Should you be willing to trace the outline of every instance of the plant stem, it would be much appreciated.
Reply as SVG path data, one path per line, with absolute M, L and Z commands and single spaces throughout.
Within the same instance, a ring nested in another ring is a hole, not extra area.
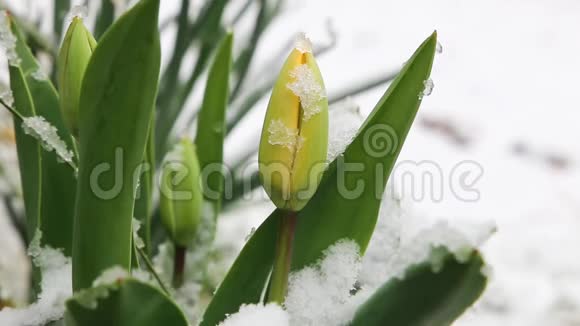
M 183 278 L 185 265 L 186 251 L 186 247 L 183 247 L 176 244 L 175 247 L 174 265 L 173 282 L 173 287 L 177 289 L 183 284 Z
M 293 243 L 297 216 L 297 212 L 288 212 L 288 214 L 281 219 L 277 242 L 276 253 L 272 274 L 268 297 L 268 301 L 271 302 L 283 303 L 286 295 L 288 284 L 288 279 L 291 263 Z
M 151 273 L 158 283 L 160 287 L 167 296 L 170 296 L 170 294 L 160 277 L 155 270 L 154 266 L 153 265 L 147 255 L 143 250 L 144 249 L 136 248 L 137 251 L 145 263 L 145 265 L 149 271 Z

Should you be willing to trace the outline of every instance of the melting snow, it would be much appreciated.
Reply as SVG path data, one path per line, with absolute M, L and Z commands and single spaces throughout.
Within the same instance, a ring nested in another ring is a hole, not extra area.
M 264 305 L 256 304 L 242 305 L 237 313 L 231 315 L 225 320 L 218 325 L 220 326 L 270 326 L 274 325 L 279 326 L 289 326 L 289 316 L 279 305 L 272 303 Z
M 307 37 L 305 33 L 298 33 L 298 34 L 295 41 L 295 48 L 301 52 L 304 53 L 312 53 L 312 44 L 311 40 Z
M 30 245 L 28 253 L 37 267 L 41 270 L 42 278 L 40 286 L 41 291 L 36 302 L 25 308 L 5 308 L 0 311 L 0 325 L 10 325 L 29 326 L 44 325 L 48 322 L 58 320 L 63 316 L 65 309 L 64 303 L 71 295 L 72 286 L 71 281 L 72 270 L 70 258 L 64 256 L 60 250 L 54 249 L 47 246 L 43 247 L 40 246 L 41 232 L 37 231 Z
M 308 121 L 313 116 L 320 112 L 321 110 L 319 103 L 326 95 L 323 86 L 316 78 L 313 71 L 311 69 L 306 63 L 298 66 L 290 72 L 290 77 L 294 78 L 294 82 L 288 83 L 287 86 L 294 94 L 300 98 L 300 102 L 303 110 L 302 121 Z
M 15 66 L 20 65 L 21 61 L 15 49 L 17 40 L 11 29 L 10 22 L 9 14 L 4 10 L 0 15 L 0 46 L 5 50 L 8 61 L 10 65 Z
M 61 160 L 68 163 L 72 163 L 73 155 L 72 151 L 68 150 L 65 142 L 61 140 L 57 133 L 57 129 L 43 118 L 44 117 L 38 116 L 23 118 L 22 127 L 25 133 L 39 140 L 43 148 L 49 152 L 55 150 L 56 153 Z
M 348 145 L 352 142 L 364 120 L 364 118 L 361 114 L 358 105 L 350 98 L 348 98 L 332 106 L 329 112 L 329 137 L 327 159 L 329 161 L 333 161 L 338 155 L 342 154 Z
M 419 94 L 419 99 L 422 99 L 423 97 L 431 95 L 432 92 L 434 88 L 434 83 L 432 79 L 430 78 L 423 82 L 424 86 L 424 87 L 423 91 Z
M 0 98 L 6 104 L 11 107 L 13 107 L 14 101 L 13 94 L 11 90 L 8 86 L 4 84 L 0 84 Z
M 286 127 L 282 120 L 278 119 L 271 122 L 268 128 L 269 135 L 268 142 L 273 145 L 280 145 L 285 147 L 291 151 L 295 150 L 300 148 L 304 140 L 304 138 L 299 135 L 297 129 Z
M 135 242 L 135 246 L 140 249 L 144 248 L 145 244 L 143 240 L 139 235 L 138 233 L 141 227 L 141 222 L 135 218 L 132 219 L 133 240 Z
M 39 81 L 43 81 L 48 79 L 48 77 L 44 71 L 43 72 L 41 68 L 39 68 L 31 74 L 31 77 Z

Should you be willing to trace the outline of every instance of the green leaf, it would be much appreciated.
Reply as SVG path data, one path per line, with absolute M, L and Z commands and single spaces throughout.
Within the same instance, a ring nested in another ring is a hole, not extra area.
M 157 27 L 159 0 L 142 0 L 112 25 L 101 39 L 93 54 L 85 72 L 80 101 L 80 157 L 74 237 L 73 268 L 73 288 L 77 290 L 88 287 L 103 270 L 115 265 L 129 269 L 131 262 L 131 242 L 135 187 L 145 152 L 148 132 L 157 89 L 160 61 L 160 47 Z
M 100 38 L 114 21 L 115 9 L 113 1 L 109 0 L 102 0 L 99 12 L 96 19 L 94 31 L 94 35 L 96 39 L 100 39 Z
M 40 215 L 32 218 L 37 220 L 36 226 L 41 229 L 43 242 L 55 248 L 61 248 L 68 257 L 72 254 L 73 221 L 76 189 L 75 171 L 67 164 L 59 162 L 56 152 L 40 151 L 41 181 L 36 184 L 41 187 Z M 26 44 L 23 36 L 17 26 L 13 24 L 13 32 L 17 38 L 16 51 L 21 60 L 20 68 L 31 97 L 33 109 L 26 112 L 19 112 L 25 117 L 36 115 L 42 116 L 57 129 L 57 132 L 69 149 L 74 149 L 75 145 L 73 139 L 63 121 L 59 105 L 58 95 L 54 87 L 48 78 L 38 78 L 40 66 Z M 34 233 L 34 229 L 30 229 L 30 239 Z M 20 170 L 27 174 L 29 170 Z
M 220 45 L 210 68 L 201 110 L 200 109 L 197 125 L 197 133 L 195 139 L 195 143 L 201 170 L 204 174 L 205 181 L 203 184 L 206 188 L 204 191 L 205 199 L 213 203 L 214 207 L 215 218 L 217 218 L 223 193 L 224 185 L 224 177 L 221 170 L 223 165 L 223 152 L 225 129 L 225 114 L 228 102 L 229 84 L 229 78 L 231 67 L 232 57 L 233 34 L 230 32 L 225 36 Z
M 147 284 L 131 279 L 117 281 L 114 285 L 91 288 L 78 293 L 66 303 L 67 310 L 65 316 L 67 326 L 156 326 L 160 325 L 187 326 L 188 322 L 183 314 L 177 306 L 159 290 Z M 97 305 L 95 307 L 88 307 L 89 302 Z M 104 297 L 104 293 L 109 294 Z
M 59 41 L 62 34 L 63 27 L 63 23 L 67 13 L 70 7 L 70 0 L 54 0 L 53 25 L 53 30 L 56 37 Z
M 483 258 L 476 252 L 465 262 L 458 262 L 450 252 L 445 252 L 445 256 L 441 270 L 434 272 L 430 263 L 425 263 L 411 267 L 407 272 L 403 280 L 395 279 L 386 283 L 381 287 L 363 304 L 359 307 L 350 326 L 360 326 L 405 325 L 411 326 L 430 325 L 449 325 L 477 300 L 485 288 L 487 280 L 481 271 L 484 266 Z
M 265 285 L 265 281 L 268 277 L 274 260 L 276 239 L 279 220 L 285 216 L 281 211 L 274 211 L 266 221 L 256 230 L 254 234 L 244 247 L 218 289 L 205 312 L 200 326 L 215 326 L 225 318 L 227 313 L 228 314 L 237 312 L 241 304 L 246 303 L 258 303 Z
M 28 240 L 31 241 L 36 229 L 39 225 L 41 200 L 41 151 L 40 146 L 37 140 L 24 133 L 19 119 L 14 117 L 14 125 L 17 153 L 19 165 L 21 181 L 27 225 Z M 35 115 L 35 108 L 27 85 L 21 70 L 19 67 L 9 66 L 10 78 L 10 83 L 14 99 L 14 109 L 22 115 L 27 116 Z
M 422 43 L 380 100 L 353 141 L 346 149 L 344 155 L 331 163 L 324 175 L 317 192 L 303 210 L 299 212 L 294 243 L 292 269 L 296 270 L 314 263 L 320 259 L 324 250 L 340 239 L 348 238 L 357 242 L 364 253 L 374 229 L 383 192 L 389 175 L 412 123 L 421 101 L 419 94 L 424 90 L 424 82 L 430 76 L 437 40 L 435 32 Z M 246 246 L 229 272 L 216 294 L 207 311 L 211 312 L 212 321 L 221 320 L 228 314 L 236 312 L 240 305 L 262 293 L 263 287 L 246 288 L 247 276 L 241 272 L 251 268 L 254 274 L 252 282 L 264 285 L 271 268 L 272 257 L 264 255 L 264 251 L 274 250 L 276 229 L 270 225 L 284 213 L 277 210 L 262 224 L 271 227 L 260 227 Z M 367 153 L 369 134 L 376 126 L 386 126 L 391 128 L 397 137 L 397 146 L 392 148 L 384 155 L 369 155 L 377 153 Z M 339 170 L 345 162 L 355 163 L 365 168 L 360 172 L 342 171 L 339 179 Z M 344 188 L 351 190 L 360 183 L 366 186 L 355 198 L 349 199 L 344 196 Z M 260 249 L 251 243 L 254 237 L 260 238 Z M 223 297 L 228 299 L 214 300 Z

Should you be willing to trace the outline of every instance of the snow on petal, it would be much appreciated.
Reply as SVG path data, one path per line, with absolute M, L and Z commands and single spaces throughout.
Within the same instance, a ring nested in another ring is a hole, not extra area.
M 285 147 L 292 151 L 300 148 L 304 140 L 304 138 L 299 135 L 299 131 L 294 128 L 290 128 L 285 125 L 282 120 L 278 119 L 272 121 L 268 127 L 269 136 L 268 138 L 268 142 L 273 145 L 280 145 Z
M 287 84 L 287 86 L 294 94 L 300 98 L 300 103 L 303 110 L 302 120 L 307 121 L 313 116 L 317 114 L 321 111 L 319 104 L 320 100 L 326 97 L 324 88 L 316 78 L 311 68 L 306 64 L 301 64 L 295 68 L 290 72 L 290 76 L 295 80 L 292 82 Z
M 305 33 L 301 32 L 302 33 L 298 33 L 298 34 L 295 41 L 295 48 L 299 51 L 303 53 L 312 53 L 312 44 L 311 40 L 307 37 Z

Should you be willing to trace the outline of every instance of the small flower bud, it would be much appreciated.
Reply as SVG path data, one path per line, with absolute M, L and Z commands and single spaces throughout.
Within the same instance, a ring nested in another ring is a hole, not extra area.
M 97 44 L 94 38 L 83 24 L 82 19 L 78 17 L 74 17 L 67 31 L 59 53 L 57 65 L 58 73 L 57 77 L 60 96 L 61 109 L 65 123 L 73 135 L 78 136 L 78 123 L 79 101 L 82 83 L 86 67 L 93 52 Z
M 318 67 L 312 53 L 310 41 L 302 34 L 297 40 L 295 48 L 290 54 L 285 63 L 274 86 L 264 121 L 259 151 L 260 176 L 266 191 L 271 199 L 278 208 L 293 211 L 298 211 L 303 208 L 316 191 L 321 175 L 325 168 L 328 142 L 328 104 L 323 81 Z
M 176 144 L 172 151 L 168 153 L 163 162 L 160 189 L 160 199 L 161 219 L 172 240 L 181 247 L 185 247 L 194 240 L 201 217 L 202 201 L 203 201 L 199 162 L 195 153 L 194 144 L 188 139 L 184 138 L 180 142 Z

